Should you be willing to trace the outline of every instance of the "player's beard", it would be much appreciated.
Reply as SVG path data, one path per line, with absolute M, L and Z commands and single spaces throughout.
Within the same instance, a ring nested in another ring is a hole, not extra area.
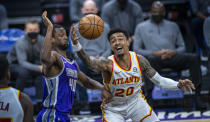
M 61 50 L 65 51 L 69 48 L 69 44 L 63 44 L 65 45 L 61 45 L 59 46 Z
M 117 57 L 120 58 L 124 56 L 124 54 L 117 54 Z

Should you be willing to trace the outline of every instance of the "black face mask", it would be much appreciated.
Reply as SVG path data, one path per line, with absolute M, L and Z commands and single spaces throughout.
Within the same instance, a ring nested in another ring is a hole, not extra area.
M 39 33 L 37 32 L 30 32 L 29 34 L 28 32 L 28 37 L 32 39 L 37 39 L 37 37 Z
M 121 10 L 124 10 L 126 8 L 128 0 L 117 0 L 118 3 Z
M 161 15 L 152 15 L 151 17 L 152 21 L 158 24 L 161 22 L 162 22 L 162 21 L 164 17 Z

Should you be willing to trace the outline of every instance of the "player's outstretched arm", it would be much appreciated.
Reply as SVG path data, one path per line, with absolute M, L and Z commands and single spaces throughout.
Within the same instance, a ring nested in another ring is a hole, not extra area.
M 82 86 L 89 89 L 97 89 L 101 90 L 102 94 L 103 101 L 106 103 L 108 103 L 112 101 L 112 94 L 105 89 L 103 85 L 96 81 L 92 79 L 83 73 L 84 72 L 79 71 L 78 74 L 78 83 Z
M 84 72 L 79 71 L 78 74 L 78 83 L 82 86 L 89 89 L 96 89 L 103 90 L 104 88 L 104 86 L 98 82 L 92 79 L 83 73 Z
M 189 92 L 192 93 L 192 89 L 195 89 L 194 85 L 191 81 L 187 79 L 183 80 L 179 80 L 179 82 L 177 82 L 171 79 L 163 77 L 158 74 L 158 72 L 154 71 L 156 70 L 152 68 L 148 60 L 144 57 L 140 55 L 138 55 L 138 57 L 140 60 L 140 65 L 144 74 L 154 83 L 164 89 L 171 89 L 171 90 L 175 89 L 179 89 L 191 91 Z
M 55 62 L 55 57 L 53 56 L 52 49 L 52 37 L 53 25 L 49 19 L 48 19 L 47 15 L 47 11 L 44 11 L 42 15 L 42 18 L 44 23 L 47 28 L 47 32 L 42 46 L 40 56 L 41 61 L 44 65 L 48 66 L 52 64 L 53 64 L 54 60 Z
M 30 99 L 26 94 L 21 92 L 20 102 L 22 106 L 24 113 L 24 117 L 23 122 L 34 122 L 33 115 L 33 105 Z
M 74 25 L 73 25 L 70 32 L 72 42 L 73 50 L 77 52 L 78 55 L 85 65 L 89 68 L 97 72 L 104 71 L 110 71 L 111 73 L 112 67 L 112 61 L 108 59 L 103 57 L 97 58 L 89 58 L 91 57 L 87 55 L 82 48 L 82 47 L 79 42 L 78 43 L 79 38 L 76 33 L 76 29 L 75 29 Z

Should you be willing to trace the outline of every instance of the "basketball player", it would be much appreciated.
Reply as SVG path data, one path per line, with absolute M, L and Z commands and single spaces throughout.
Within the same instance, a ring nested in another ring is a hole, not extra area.
M 134 122 L 155 122 L 159 120 L 154 112 L 150 106 L 146 101 L 142 93 L 141 87 L 142 81 L 142 76 L 145 75 L 152 81 L 156 84 L 163 88 L 168 89 L 178 89 L 189 90 L 192 94 L 192 89 L 195 89 L 194 85 L 191 81 L 187 79 L 177 82 L 171 79 L 160 76 L 150 65 L 146 58 L 133 52 L 129 52 L 128 43 L 128 35 L 126 31 L 119 29 L 115 29 L 110 31 L 108 35 L 108 39 L 110 40 L 111 47 L 114 55 L 107 58 L 94 59 L 89 57 L 83 50 L 81 45 L 79 44 L 77 34 L 76 36 L 76 31 L 74 27 L 72 27 L 71 34 L 72 42 L 74 47 L 77 51 L 77 53 L 82 60 L 83 60 L 84 64 L 95 71 L 102 72 L 103 80 L 104 80 L 104 84 L 108 90 L 112 93 L 113 97 L 113 102 L 107 103 L 102 106 L 103 114 L 103 122 L 123 122 L 129 118 Z
M 70 122 L 70 118 L 67 116 L 72 108 L 72 104 L 73 104 L 76 86 L 77 81 L 83 86 L 87 88 L 94 89 L 98 89 L 102 90 L 102 94 L 109 96 L 109 93 L 105 89 L 103 85 L 91 79 L 81 72 L 80 71 L 75 61 L 67 58 L 66 53 L 69 46 L 69 42 L 64 28 L 60 26 L 54 26 L 51 22 L 47 17 L 47 11 L 45 11 L 42 16 L 44 23 L 47 27 L 47 31 L 41 52 L 40 56 L 43 67 L 43 75 L 44 96 L 42 105 L 43 107 L 42 111 L 39 114 L 37 118 L 37 122 L 51 122 L 55 121 Z
M 25 94 L 16 89 L 9 86 L 8 85 L 10 78 L 9 64 L 5 57 L 0 57 L 0 122 L 33 122 L 33 106 L 31 101 L 29 97 Z

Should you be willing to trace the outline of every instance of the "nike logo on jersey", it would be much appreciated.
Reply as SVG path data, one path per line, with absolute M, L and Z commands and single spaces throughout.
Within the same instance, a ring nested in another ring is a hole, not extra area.
M 118 74 L 122 72 L 120 70 L 119 72 L 115 72 L 115 74 Z

